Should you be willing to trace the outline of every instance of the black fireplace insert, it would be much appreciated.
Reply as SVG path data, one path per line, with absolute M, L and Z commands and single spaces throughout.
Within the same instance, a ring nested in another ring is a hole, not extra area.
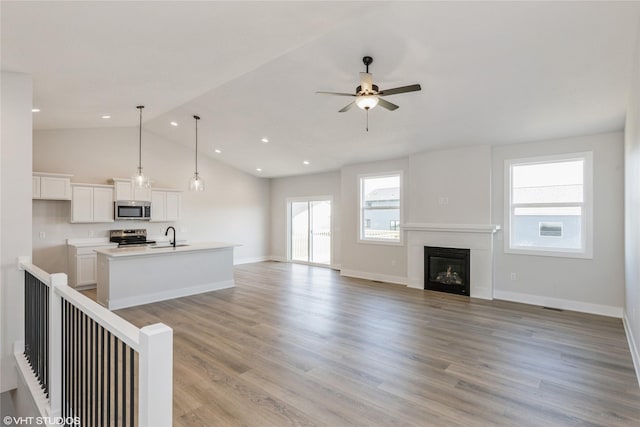
M 424 289 L 463 295 L 470 295 L 470 249 L 434 247 L 424 246 L 424 270 L 425 274 Z

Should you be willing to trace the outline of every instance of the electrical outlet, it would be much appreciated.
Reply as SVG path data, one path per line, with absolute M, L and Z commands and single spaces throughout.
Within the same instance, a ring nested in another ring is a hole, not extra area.
M 46 233 L 44 231 L 40 231 L 42 232 L 39 232 L 39 238 L 41 239 L 45 239 L 46 237 Z
M 448 205 L 449 202 L 448 197 L 441 197 L 443 196 L 439 197 L 439 201 L 438 199 L 440 205 Z
M 517 280 L 517 274 L 514 272 L 513 271 L 510 275 L 510 279 L 513 281 Z
M 391 260 L 391 264 L 392 266 L 396 266 L 396 260 Z
M 90 237 L 94 237 L 94 232 L 93 230 L 89 230 L 88 232 L 88 236 Z

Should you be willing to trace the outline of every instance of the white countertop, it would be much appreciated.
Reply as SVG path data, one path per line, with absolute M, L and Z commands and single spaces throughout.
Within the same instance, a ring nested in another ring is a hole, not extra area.
M 67 239 L 67 244 L 71 246 L 80 247 L 92 247 L 105 246 L 116 247 L 118 243 L 110 242 L 108 238 L 75 238 L 73 239 Z
M 183 245 L 178 244 L 178 246 L 174 248 L 172 246 L 164 244 L 160 245 L 154 245 L 138 247 L 110 248 L 98 249 L 94 252 L 116 258 L 121 257 L 144 256 L 178 253 L 182 253 L 194 251 L 202 251 L 228 248 L 232 248 L 239 245 L 220 242 L 209 242 L 207 243 L 198 243 Z

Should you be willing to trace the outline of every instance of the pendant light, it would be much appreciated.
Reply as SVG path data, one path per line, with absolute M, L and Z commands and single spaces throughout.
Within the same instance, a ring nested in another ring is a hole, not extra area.
M 149 177 L 144 175 L 142 169 L 141 156 L 142 151 L 141 147 L 142 133 L 142 110 L 145 106 L 136 106 L 139 110 L 140 119 L 139 124 L 139 162 L 137 170 L 137 173 L 132 176 L 132 181 L 135 188 L 145 189 L 150 187 L 150 182 Z
M 199 191 L 204 191 L 204 180 L 199 176 L 198 169 L 198 126 L 197 124 L 200 117 L 194 114 L 195 124 L 195 140 L 196 144 L 195 151 L 195 172 L 194 176 L 190 179 L 189 186 L 189 190 L 198 192 Z

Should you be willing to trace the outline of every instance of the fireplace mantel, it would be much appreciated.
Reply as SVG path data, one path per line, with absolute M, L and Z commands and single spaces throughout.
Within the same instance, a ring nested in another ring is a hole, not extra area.
M 401 225 L 401 229 L 405 231 L 439 231 L 450 232 L 473 233 L 487 233 L 492 234 L 501 229 L 501 225 L 487 224 L 454 224 L 432 223 L 406 223 Z

